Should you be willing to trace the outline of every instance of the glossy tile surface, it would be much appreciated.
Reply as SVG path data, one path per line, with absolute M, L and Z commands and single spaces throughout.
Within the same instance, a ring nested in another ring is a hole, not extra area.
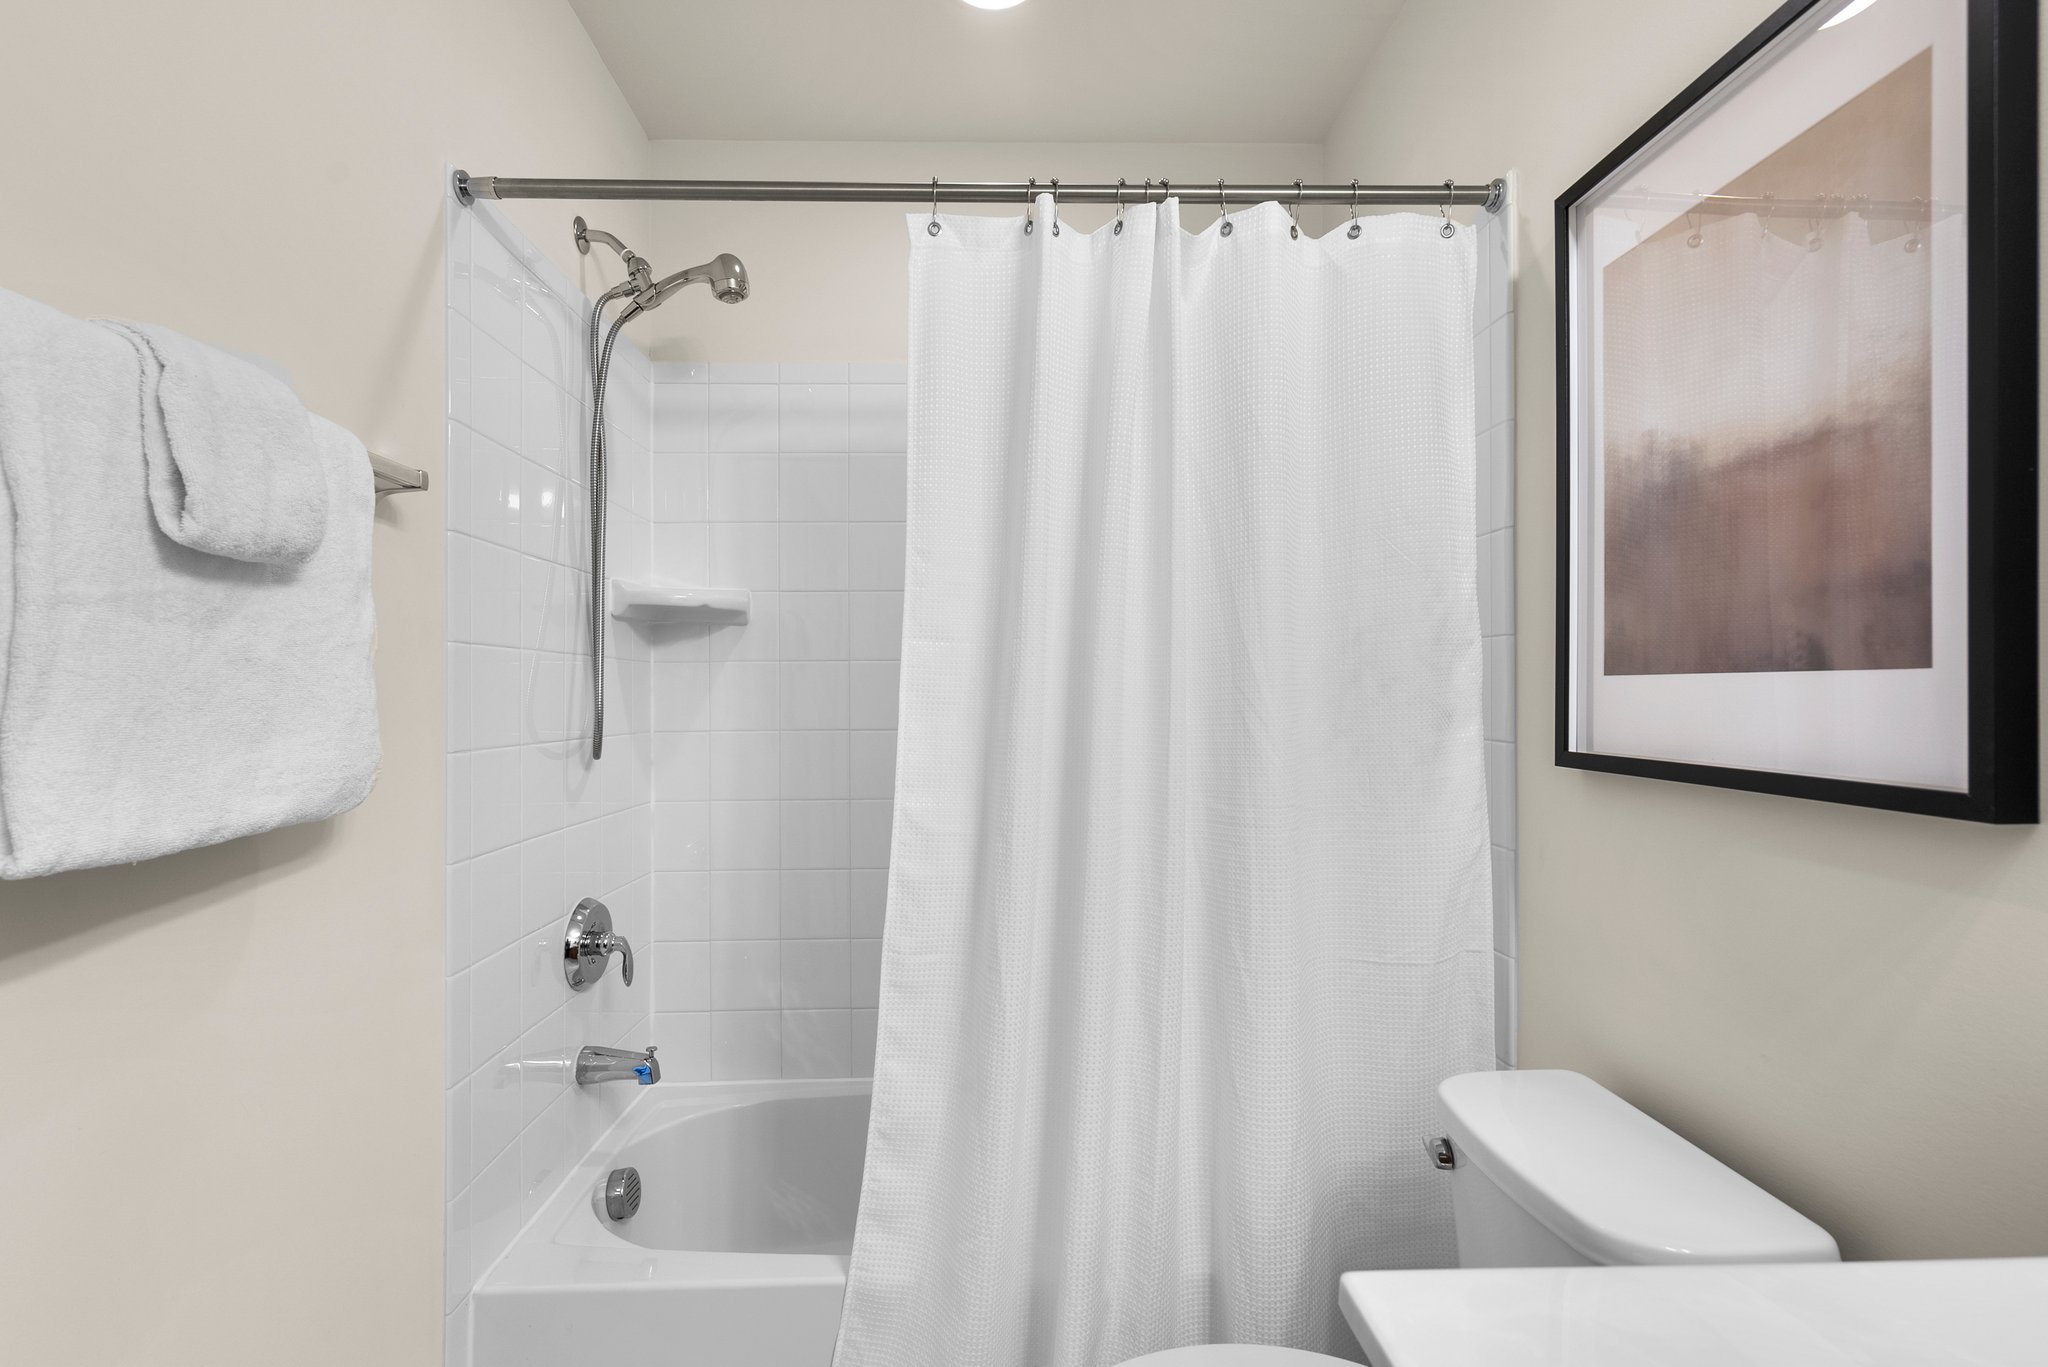
M 830 1076 L 871 1070 L 893 793 L 905 506 L 905 377 L 901 366 L 815 362 L 774 365 L 656 365 L 652 371 L 652 572 L 661 579 L 703 576 L 754 591 L 754 615 L 748 624 L 652 639 L 654 850 L 654 926 L 663 947 L 701 940 L 704 983 L 662 977 L 655 993 L 656 1034 L 696 1076 L 724 1079 Z
M 709 968 L 682 955 L 652 956 L 653 734 L 648 645 L 628 631 L 610 633 L 607 747 L 602 762 L 588 758 L 590 679 L 586 638 L 587 410 L 581 341 L 587 302 L 565 275 L 489 206 L 466 207 L 447 204 L 446 691 L 446 1303 L 451 1325 L 465 1324 L 471 1286 L 630 1099 L 630 1088 L 576 1088 L 570 1081 L 573 1053 L 584 1044 L 643 1046 L 652 1035 L 655 982 L 666 967 L 679 973 L 676 1000 L 703 999 Z M 644 575 L 651 552 L 650 379 L 646 357 L 623 335 L 615 351 L 611 383 L 611 560 L 619 573 Z M 573 994 L 560 971 L 560 938 L 573 902 L 587 895 L 606 900 L 619 931 L 643 953 L 630 989 L 615 968 L 591 991 Z M 663 847 L 702 853 L 703 836 L 684 822 Z

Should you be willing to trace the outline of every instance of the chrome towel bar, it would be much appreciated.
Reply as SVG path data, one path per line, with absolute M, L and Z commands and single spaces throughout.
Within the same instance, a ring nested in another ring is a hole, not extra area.
M 401 464 L 386 457 L 371 452 L 369 459 L 373 472 L 377 494 L 426 490 L 429 485 L 429 476 L 425 470 Z

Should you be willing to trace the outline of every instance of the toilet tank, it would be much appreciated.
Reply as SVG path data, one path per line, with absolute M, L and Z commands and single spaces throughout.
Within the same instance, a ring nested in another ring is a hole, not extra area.
M 1558 1069 L 1465 1074 L 1449 1078 L 1438 1088 L 1438 1118 L 1452 1149 L 1451 1185 L 1460 1267 L 1810 1262 L 1839 1260 L 1837 1246 L 1827 1231 L 1584 1075 Z

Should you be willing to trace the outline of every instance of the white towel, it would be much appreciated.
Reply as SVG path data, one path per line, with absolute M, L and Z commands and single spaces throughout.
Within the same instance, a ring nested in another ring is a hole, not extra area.
M 310 420 L 329 518 L 316 551 L 299 566 L 246 563 L 180 546 L 159 529 L 147 493 L 138 354 L 123 337 L 0 289 L 0 877 L 17 878 L 147 858 L 337 814 L 360 803 L 374 780 L 379 755 L 374 692 L 369 552 L 375 497 L 364 450 L 349 433 L 323 419 Z
M 327 489 L 306 411 L 291 388 L 245 360 L 156 325 L 97 320 L 130 340 L 141 361 L 139 396 L 144 427 L 157 429 L 146 449 L 149 500 L 160 529 L 175 542 L 211 554 L 258 563 L 300 565 L 316 550 L 327 526 Z

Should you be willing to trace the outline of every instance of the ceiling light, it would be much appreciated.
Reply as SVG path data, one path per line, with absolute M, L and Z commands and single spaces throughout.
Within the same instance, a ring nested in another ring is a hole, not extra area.
M 965 0 L 966 3 L 977 8 L 988 10 L 998 10 L 1011 8 L 1018 4 L 1022 3 L 1022 0 Z
M 1876 0 L 1851 0 L 1839 12 L 1820 26 L 1823 29 L 1831 28 L 1859 14 L 1871 6 Z

